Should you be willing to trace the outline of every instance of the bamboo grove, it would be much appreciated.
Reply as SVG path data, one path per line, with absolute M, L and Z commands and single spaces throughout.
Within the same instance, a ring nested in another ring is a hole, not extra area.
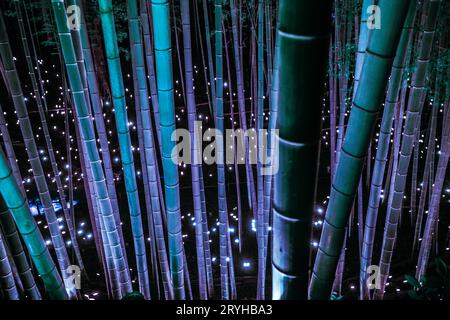
M 0 298 L 7 300 L 82 300 L 138 298 L 148 300 L 238 299 L 315 300 L 449 299 L 448 268 L 450 249 L 450 180 L 447 171 L 450 153 L 450 27 L 450 2 L 439 0 L 248 0 L 7 0 L 0 3 L 0 142 Z

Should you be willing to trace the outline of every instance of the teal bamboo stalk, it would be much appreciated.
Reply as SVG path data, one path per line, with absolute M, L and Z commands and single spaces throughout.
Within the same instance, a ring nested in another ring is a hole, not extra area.
M 133 0 L 128 2 L 130 30 L 130 38 L 133 57 L 134 71 L 137 83 L 138 92 L 137 95 L 139 99 L 138 103 L 140 108 L 140 118 L 142 123 L 143 135 L 143 144 L 146 167 L 146 172 L 152 176 L 147 176 L 147 181 L 150 187 L 150 193 L 151 199 L 149 204 L 150 206 L 152 222 L 155 226 L 156 236 L 156 243 L 158 247 L 160 257 L 161 269 L 163 276 L 163 282 L 166 298 L 171 299 L 173 296 L 172 288 L 170 286 L 170 281 L 166 247 L 164 240 L 164 234 L 162 228 L 161 215 L 159 201 L 159 196 L 156 184 L 156 170 L 154 152 L 154 140 L 151 119 L 150 107 L 148 99 L 149 94 L 145 70 L 143 46 L 140 34 L 137 3 Z
M 360 21 L 358 42 L 355 66 L 355 71 L 353 93 L 353 98 L 356 93 L 357 88 L 359 83 L 366 49 L 370 33 L 370 30 L 368 26 L 368 19 L 370 15 L 370 11 L 368 11 L 369 7 L 374 5 L 376 1 L 374 0 L 363 0 L 362 5 L 361 17 Z
M 115 116 L 119 142 L 120 152 L 122 160 L 123 173 L 128 201 L 136 257 L 136 261 L 140 290 L 146 299 L 149 297 L 149 287 L 148 270 L 145 245 L 145 239 L 143 230 L 138 191 L 136 180 L 134 162 L 126 108 L 125 93 L 120 62 L 119 50 L 118 46 L 111 0 L 99 0 L 99 8 L 103 33 L 104 43 L 108 66 L 111 89 L 115 111 Z M 133 1 L 128 3 L 135 3 L 137 18 L 137 2 Z M 137 32 L 140 32 L 138 28 Z
M 368 43 L 360 80 L 354 100 L 345 138 L 333 181 L 331 193 L 311 280 L 309 295 L 310 299 L 329 299 L 334 276 L 345 235 L 345 229 L 358 185 L 368 147 L 384 94 L 396 50 L 410 1 L 404 0 L 394 1 L 380 0 L 378 4 L 379 8 L 383 13 L 381 23 L 383 27 L 379 29 L 373 29 Z
M 0 149 L 0 193 L 7 207 L 10 211 L 36 268 L 51 299 L 62 300 L 69 299 L 63 282 L 52 259 L 49 251 L 34 219 L 31 214 L 26 198 L 22 196 L 17 184 L 14 180 L 11 169 L 9 167 L 3 151 Z M 0 17 L 2 24 L 4 20 Z
M 68 229 L 70 238 L 75 255 L 77 263 L 81 270 L 85 271 L 84 265 L 77 239 L 74 225 L 66 199 L 54 151 L 47 123 L 45 112 L 47 109 L 45 95 L 40 93 L 37 80 L 34 72 L 34 68 L 31 56 L 21 11 L 21 5 L 19 0 L 15 0 L 15 5 L 21 40 L 25 55 L 29 75 L 31 80 L 32 86 L 36 101 L 41 122 L 41 125 L 43 132 L 52 169 L 54 180 L 55 180 L 59 197 Z
M 0 14 L 0 53 L 5 70 L 6 78 L 5 80 L 11 91 L 14 105 L 16 111 L 30 164 L 32 169 L 34 178 L 44 210 L 52 240 L 56 253 L 60 270 L 64 279 L 69 276 L 66 271 L 70 264 L 64 240 L 63 240 L 56 215 L 53 206 L 47 183 L 38 152 L 32 128 L 24 98 L 19 77 L 15 65 L 7 33 L 2 14 Z M 75 297 L 75 289 L 67 289 L 70 297 Z
M 74 104 L 76 108 L 76 121 L 79 123 L 81 140 L 86 149 L 87 161 L 89 163 L 98 200 L 99 211 L 104 225 L 114 262 L 114 266 L 119 275 L 119 281 L 125 293 L 132 291 L 129 271 L 124 258 L 119 234 L 115 222 L 104 173 L 96 143 L 92 120 L 91 116 L 88 110 L 82 82 L 76 59 L 70 32 L 67 26 L 67 16 L 64 4 L 62 0 L 52 0 L 52 5 L 59 37 L 61 44 L 61 48 L 70 82 Z
M 398 223 L 402 208 L 404 194 L 410 160 L 412 153 L 416 134 L 425 95 L 427 90 L 426 86 L 427 80 L 426 78 L 427 70 L 430 59 L 441 0 L 429 0 L 427 4 L 428 6 L 427 16 L 422 34 L 423 36 L 418 49 L 418 54 L 416 66 L 417 68 L 413 76 L 404 128 L 402 138 L 398 165 L 395 171 L 395 176 L 393 180 L 393 188 L 390 189 L 390 197 L 392 201 L 387 209 L 386 220 L 383 239 L 383 243 L 380 260 L 380 270 L 381 286 L 374 291 L 374 299 L 379 300 L 383 298 L 385 286 L 389 275 L 390 266 L 396 240 Z
M 372 176 L 370 192 L 364 228 L 364 233 L 360 270 L 360 299 L 369 299 L 369 292 L 366 284 L 367 278 L 367 268 L 371 265 L 374 240 L 381 192 L 389 148 L 395 107 L 398 105 L 400 97 L 400 88 L 403 79 L 406 62 L 406 53 L 412 39 L 412 34 L 414 20 L 417 4 L 417 0 L 412 0 L 409 8 L 407 18 L 404 25 L 392 68 L 383 114 Z
M 16 285 L 11 266 L 8 256 L 6 246 L 6 242 L 3 238 L 1 231 L 0 234 L 0 288 L 4 295 L 7 300 L 19 300 L 19 293 Z
M 273 221 L 272 270 L 272 298 L 278 300 L 307 299 L 311 223 L 313 212 L 315 173 L 311 168 L 315 168 L 317 162 L 321 122 L 322 91 L 326 72 L 331 21 L 331 1 L 316 2 L 303 0 L 294 2 L 283 0 L 280 4 L 277 34 L 279 38 L 278 75 L 279 87 L 278 98 L 272 98 L 278 103 L 279 149 L 279 170 L 274 178 Z M 321 21 L 320 25 L 313 21 Z
M 156 71 L 160 112 L 160 123 L 164 179 L 166 202 L 169 251 L 171 275 L 175 299 L 185 299 L 185 294 L 183 268 L 183 245 L 181 231 L 181 221 L 180 206 L 179 185 L 176 154 L 172 156 L 172 151 L 175 147 L 175 142 L 171 140 L 171 136 L 175 129 L 175 114 L 173 90 L 173 80 L 171 50 L 171 34 L 169 10 L 169 2 L 166 0 L 151 0 L 152 6 Z

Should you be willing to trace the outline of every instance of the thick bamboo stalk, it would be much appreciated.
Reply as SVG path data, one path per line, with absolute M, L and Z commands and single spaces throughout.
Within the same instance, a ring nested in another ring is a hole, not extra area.
M 181 224 L 179 183 L 177 167 L 177 157 L 171 153 L 176 144 L 170 139 L 175 129 L 175 114 L 173 90 L 173 81 L 171 49 L 171 34 L 169 8 L 169 2 L 166 0 L 151 0 L 152 7 L 154 38 L 156 70 L 159 103 L 160 109 L 160 123 L 164 179 L 166 201 L 168 238 L 171 275 L 175 299 L 184 299 L 185 295 L 183 267 L 183 245 L 181 231 Z
M 367 150 L 382 101 L 403 25 L 406 17 L 410 1 L 404 0 L 395 1 L 385 0 L 380 0 L 378 4 L 379 8 L 383 14 L 382 28 L 372 30 L 365 56 L 360 82 L 354 100 L 345 138 L 333 181 L 331 193 L 322 232 L 321 238 L 312 276 L 309 295 L 311 299 L 329 299 L 334 276 L 345 235 L 345 229 L 360 178 Z
M 395 59 L 392 68 L 387 95 L 385 103 L 378 141 L 374 167 L 372 175 L 369 199 L 364 228 L 364 236 L 361 256 L 360 275 L 360 299 L 369 299 L 369 293 L 366 281 L 368 275 L 367 268 L 371 265 L 374 240 L 381 192 L 389 148 L 395 108 L 399 103 L 400 93 L 400 89 L 404 76 L 404 72 L 406 61 L 406 53 L 412 38 L 412 30 L 417 4 L 417 0 L 411 1 L 408 13 L 402 32 Z
M 278 62 L 279 72 L 278 114 L 279 136 L 279 170 L 274 179 L 273 221 L 272 274 L 273 299 L 307 299 L 311 222 L 313 213 L 315 170 L 318 154 L 321 122 L 322 90 L 325 79 L 326 72 L 331 22 L 331 1 L 318 2 L 304 1 L 280 1 L 279 25 L 277 31 L 280 46 Z M 312 23 L 321 20 L 320 24 Z

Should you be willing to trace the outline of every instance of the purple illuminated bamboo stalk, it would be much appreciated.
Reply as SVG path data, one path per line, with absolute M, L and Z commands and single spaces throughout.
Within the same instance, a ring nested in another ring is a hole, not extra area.
M 427 91 L 426 84 L 426 79 L 427 69 L 430 58 L 439 10 L 441 0 L 428 0 L 427 16 L 422 34 L 423 37 L 418 50 L 417 64 L 417 68 L 412 79 L 412 83 L 408 103 L 408 107 L 401 146 L 399 162 L 395 172 L 395 177 L 393 180 L 393 187 L 390 191 L 390 196 L 392 200 L 392 204 L 388 206 L 383 243 L 380 261 L 380 268 L 381 284 L 380 288 L 375 290 L 374 295 L 374 299 L 381 300 L 384 295 L 384 291 L 389 274 L 391 261 L 397 236 L 398 223 L 401 212 L 409 165 L 412 152 L 417 125 L 420 120 L 420 116 L 423 105 L 423 100 Z
M 419 279 L 425 275 L 426 269 L 430 254 L 433 237 L 437 237 L 437 226 L 436 224 L 439 217 L 439 209 L 442 196 L 443 185 L 445 180 L 446 172 L 448 168 L 448 164 L 450 152 L 450 124 L 449 126 L 450 118 L 449 114 L 448 112 L 444 122 L 444 135 L 442 138 L 440 154 L 435 177 L 429 208 L 426 225 L 425 224 L 424 234 L 419 254 L 416 272 L 416 278 Z
M 264 9 L 263 0 L 258 0 L 258 19 L 257 52 L 258 67 L 257 78 L 257 99 L 257 121 L 256 126 L 258 134 L 257 159 L 258 159 L 257 168 L 257 236 L 258 258 L 258 269 L 257 292 L 256 296 L 258 300 L 263 300 L 265 296 L 265 287 L 266 265 L 264 247 L 265 240 L 264 237 L 264 217 L 263 213 L 264 197 L 264 182 L 262 172 L 263 161 L 262 157 L 264 152 L 263 147 L 263 138 L 264 118 L 263 114 L 264 112 L 264 32 Z
M 213 60 L 214 62 L 211 43 L 211 36 L 209 19 L 208 0 L 203 0 L 202 3 L 204 22 L 206 45 L 208 61 L 209 81 L 209 85 L 211 93 L 213 112 L 211 115 L 213 118 L 216 111 L 216 80 L 214 74 L 214 67 Z M 208 82 L 206 85 L 208 86 Z
M 16 68 L 5 25 L 2 16 L 0 24 L 0 52 L 5 71 L 5 82 L 11 91 L 12 98 L 19 122 L 20 130 L 22 134 L 30 164 L 32 168 L 34 178 L 44 210 L 48 225 L 52 238 L 54 247 L 57 255 L 58 263 L 64 279 L 68 278 L 66 271 L 70 264 L 70 262 L 55 212 L 42 165 L 40 159 L 28 112 L 19 77 Z M 75 298 L 75 290 L 68 288 L 68 292 L 71 298 Z
M 191 30 L 190 23 L 190 15 L 189 0 L 181 0 L 181 10 L 183 37 L 184 58 L 188 116 L 188 123 L 190 138 L 192 187 L 195 224 L 195 234 L 197 258 L 198 281 L 200 300 L 207 300 L 207 293 L 205 261 L 203 242 L 203 226 L 201 206 L 200 184 L 199 177 L 199 163 L 202 157 L 199 149 L 201 141 L 201 133 L 196 132 L 195 126 L 196 114 L 196 104 L 194 92 L 194 85 L 193 80 L 194 76 L 192 58 Z
M 78 243 L 74 227 L 74 225 L 66 199 L 54 151 L 47 123 L 45 112 L 47 103 L 46 102 L 45 93 L 39 91 L 33 65 L 26 35 L 19 1 L 15 0 L 17 18 L 19 25 L 20 34 L 27 64 L 28 71 L 31 81 L 33 90 L 38 108 L 38 112 L 40 117 L 41 125 L 43 132 L 52 169 L 54 179 L 56 183 L 58 193 L 71 240 L 72 246 L 74 250 L 77 262 L 80 269 L 84 271 L 84 265 Z
M 239 116 L 241 130 L 248 132 L 247 124 L 244 89 L 244 77 L 242 65 L 242 58 L 240 55 L 239 51 L 238 18 L 235 2 L 236 0 L 230 0 L 232 24 L 233 42 L 234 57 L 236 72 L 236 78 L 238 102 Z M 244 144 L 245 152 L 244 159 L 246 168 L 247 186 L 248 192 L 250 196 L 249 206 L 255 211 L 257 207 L 256 193 L 254 184 L 253 171 L 250 161 L 249 148 L 249 143 L 247 138 L 244 138 Z

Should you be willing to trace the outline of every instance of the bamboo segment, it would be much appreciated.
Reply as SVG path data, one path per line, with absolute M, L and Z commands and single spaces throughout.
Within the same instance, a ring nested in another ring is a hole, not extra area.
M 313 211 L 315 172 L 314 168 L 317 161 L 321 122 L 322 87 L 325 79 L 328 51 L 330 41 L 331 1 L 319 2 L 303 1 L 280 1 L 279 24 L 276 34 L 279 38 L 278 77 L 279 85 L 277 118 L 279 129 L 279 170 L 274 179 L 273 222 L 272 273 L 273 280 L 273 299 L 307 299 L 311 222 Z M 320 25 L 313 22 L 321 21 Z

